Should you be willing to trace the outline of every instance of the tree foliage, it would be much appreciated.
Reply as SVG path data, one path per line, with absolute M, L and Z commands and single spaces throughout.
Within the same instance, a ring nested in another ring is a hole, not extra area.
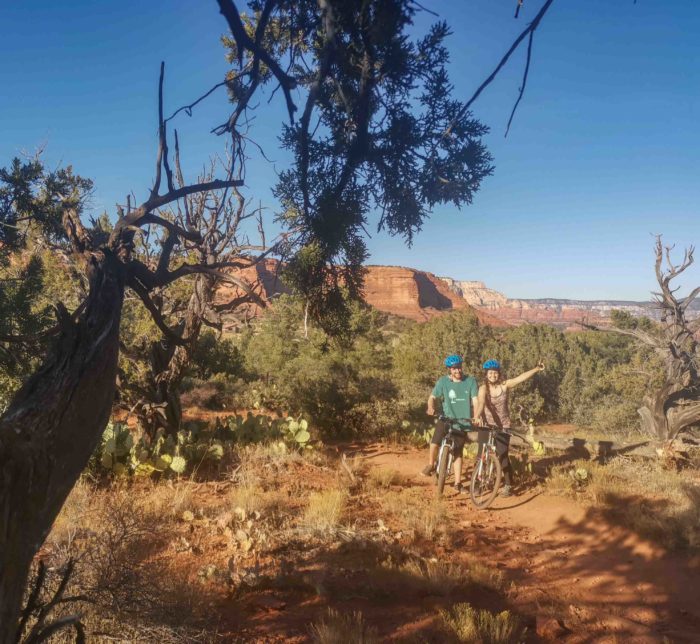
M 238 23 L 230 2 L 218 2 L 227 17 L 234 37 L 223 39 L 235 68 L 229 76 L 231 97 L 237 106 L 232 118 L 220 130 L 234 131 L 257 89 L 278 81 L 286 97 L 291 117 L 297 109 L 290 92 L 293 87 L 302 98 L 298 118 L 282 126 L 281 143 L 292 155 L 292 165 L 281 173 L 275 192 L 283 208 L 280 220 L 297 234 L 295 251 L 290 258 L 287 279 L 309 304 L 311 313 L 331 332 L 342 328 L 346 301 L 360 296 L 366 249 L 364 237 L 372 213 L 378 212 L 377 229 L 402 236 L 410 243 L 433 207 L 440 203 L 470 204 L 483 179 L 492 172 L 491 158 L 481 140 L 488 129 L 473 118 L 461 102 L 455 99 L 447 71 L 449 56 L 444 42 L 450 32 L 446 23 L 440 21 L 418 39 L 411 34 L 416 5 L 408 0 L 304 0 L 300 2 L 265 2 L 250 0 L 244 21 Z

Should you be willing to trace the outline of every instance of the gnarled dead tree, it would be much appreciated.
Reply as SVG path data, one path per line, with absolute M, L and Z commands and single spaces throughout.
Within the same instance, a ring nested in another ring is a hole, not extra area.
M 698 370 L 698 345 L 696 334 L 700 328 L 700 318 L 690 321 L 687 316 L 688 307 L 700 293 L 700 287 L 696 287 L 685 297 L 677 297 L 678 288 L 672 288 L 672 282 L 694 263 L 694 247 L 687 248 L 679 265 L 673 262 L 671 254 L 673 247 L 663 245 L 661 237 L 657 236 L 655 247 L 655 271 L 660 290 L 654 293 L 657 305 L 661 312 L 661 322 L 658 332 L 651 329 L 614 327 L 604 329 L 632 337 L 642 344 L 652 349 L 662 360 L 664 368 L 664 379 L 661 386 L 651 391 L 644 397 L 642 406 L 638 410 L 644 432 L 653 437 L 662 445 L 667 445 L 683 431 L 700 422 L 700 378 Z M 584 324 L 586 328 L 599 329 L 593 325 Z
M 151 438 L 160 427 L 170 434 L 180 429 L 182 412 L 179 397 L 179 388 L 203 326 L 208 326 L 220 332 L 223 326 L 222 315 L 239 313 L 253 305 L 264 307 L 266 303 L 260 293 L 260 285 L 256 277 L 255 267 L 273 253 L 280 253 L 293 232 L 284 232 L 270 246 L 266 245 L 261 209 L 250 209 L 238 188 L 234 186 L 225 190 L 197 193 L 182 200 L 176 211 L 170 211 L 167 216 L 180 227 L 199 232 L 198 240 L 184 240 L 177 246 L 176 237 L 167 232 L 154 246 L 147 238 L 142 245 L 142 263 L 155 268 L 161 263 L 172 262 L 176 257 L 183 266 L 185 258 L 194 259 L 198 267 L 195 275 L 190 278 L 189 293 L 181 302 L 181 294 L 173 294 L 169 288 L 156 288 L 149 297 L 137 275 L 128 284 L 144 301 L 159 327 L 167 333 L 163 338 L 140 338 L 135 347 L 126 337 L 122 339 L 122 354 L 136 366 L 135 373 L 145 372 L 145 377 L 137 378 L 125 370 L 120 372 L 120 405 L 136 416 L 141 426 Z M 260 240 L 252 244 L 245 225 L 255 223 Z M 230 155 L 225 174 L 231 176 L 235 164 L 240 174 L 243 166 Z M 184 185 L 176 144 L 176 179 L 178 185 Z M 173 342 L 169 336 L 169 328 L 177 328 L 184 342 Z M 213 161 L 207 175 L 201 178 L 201 183 L 212 181 L 217 163 Z M 220 297 L 222 285 L 231 287 L 226 298 Z
M 156 214 L 157 210 L 192 195 L 241 186 L 241 179 L 214 179 L 195 184 L 176 186 L 168 156 L 166 127 L 162 114 L 162 89 L 163 73 L 161 68 L 159 146 L 155 180 L 149 196 L 138 208 L 128 208 L 119 219 L 107 241 L 93 234 L 80 220 L 76 194 L 65 195 L 61 204 L 63 226 L 76 260 L 83 266 L 89 281 L 89 291 L 85 303 L 72 316 L 59 304 L 59 338 L 40 370 L 25 383 L 0 419 L 0 644 L 15 642 L 19 612 L 31 562 L 75 482 L 85 467 L 108 421 L 114 401 L 119 347 L 119 331 L 125 287 L 131 286 L 152 312 L 150 293 L 171 283 L 184 275 L 220 270 L 218 263 L 204 265 L 193 260 L 170 270 L 170 254 L 177 243 L 198 243 L 203 235 Z M 133 257 L 135 235 L 146 226 L 157 226 L 166 231 L 167 238 L 159 264 L 151 268 Z M 185 342 L 177 332 L 163 328 L 172 344 L 178 345 Z M 161 191 L 162 173 L 166 176 L 166 189 Z

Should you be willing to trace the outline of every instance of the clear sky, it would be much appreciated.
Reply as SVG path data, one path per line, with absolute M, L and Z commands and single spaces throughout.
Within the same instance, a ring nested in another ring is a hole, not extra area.
M 536 33 L 528 87 L 507 139 L 502 135 L 520 84 L 526 50 L 516 53 L 505 70 L 474 104 L 474 115 L 492 128 L 486 140 L 495 160 L 496 173 L 485 181 L 472 206 L 460 210 L 438 207 L 410 249 L 400 239 L 376 234 L 370 241 L 371 263 L 409 266 L 460 279 L 479 280 L 511 297 L 646 299 L 653 286 L 652 234 L 661 233 L 679 248 L 700 242 L 700 3 L 693 0 L 556 0 Z M 95 180 L 94 210 L 113 212 L 129 191 L 144 199 L 154 174 L 157 119 L 157 80 L 160 60 L 166 60 L 166 113 L 191 101 L 221 79 L 227 68 L 219 38 L 226 28 L 213 0 L 34 2 L 4 2 L 0 8 L 0 165 L 6 165 L 13 156 L 45 146 L 44 159 L 51 165 L 71 163 L 79 173 Z M 466 99 L 494 67 L 511 42 L 541 6 L 542 0 L 525 0 L 520 19 L 513 20 L 515 0 L 421 0 L 448 21 L 454 32 L 449 41 L 456 96 Z M 195 174 L 211 154 L 222 150 L 223 142 L 208 131 L 226 118 L 229 106 L 222 91 L 197 110 L 193 118 L 179 119 L 186 173 Z M 275 139 L 284 110 L 280 100 L 277 111 L 262 110 L 254 125 L 256 138 L 276 165 L 253 162 L 247 178 L 249 195 L 274 211 L 270 189 L 285 160 Z M 693 268 L 681 283 L 688 289 L 700 282 L 700 266 Z M 416 31 L 421 31 L 434 17 L 424 13 L 417 18 Z

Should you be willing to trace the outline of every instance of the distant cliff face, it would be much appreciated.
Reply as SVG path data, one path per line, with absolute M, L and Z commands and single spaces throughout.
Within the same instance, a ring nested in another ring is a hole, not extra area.
M 461 281 L 406 267 L 368 265 L 365 280 L 365 301 L 381 311 L 422 322 L 452 310 L 473 310 L 483 324 L 500 327 L 529 323 L 549 324 L 564 329 L 580 329 L 578 323 L 582 320 L 602 326 L 609 324 L 610 312 L 614 309 L 623 310 L 635 316 L 646 316 L 657 320 L 660 314 L 652 302 L 608 301 L 590 301 L 555 299 L 511 299 L 487 286 L 482 281 Z M 276 260 L 269 259 L 254 266 L 231 273 L 236 279 L 249 285 L 264 303 L 274 296 L 287 291 L 279 278 L 280 263 Z M 234 328 L 241 319 L 255 317 L 263 311 L 261 305 L 249 304 L 237 310 L 235 316 L 224 316 L 225 328 Z M 217 303 L 228 301 L 243 294 L 241 288 L 226 284 L 217 293 Z M 693 302 L 687 313 L 690 320 L 700 316 L 700 302 Z
M 382 311 L 418 321 L 424 321 L 451 310 L 472 309 L 483 323 L 492 326 L 508 326 L 503 321 L 491 315 L 486 311 L 478 310 L 469 302 L 441 279 L 430 273 L 409 268 L 390 266 L 368 266 L 365 278 L 364 298 L 367 303 Z
M 364 298 L 367 303 L 383 312 L 419 321 L 423 321 L 452 310 L 473 310 L 482 323 L 492 326 L 507 326 L 509 325 L 486 311 L 475 308 L 463 297 L 455 292 L 441 279 L 430 273 L 408 268 L 389 266 L 368 266 L 365 277 Z M 231 272 L 233 277 L 249 286 L 266 304 L 274 296 L 287 291 L 279 277 L 280 266 L 278 260 L 270 259 L 255 266 Z M 224 327 L 228 329 L 235 328 L 241 319 L 256 317 L 261 314 L 263 308 L 255 304 L 247 304 L 236 310 L 235 316 L 224 316 Z M 223 303 L 240 296 L 243 292 L 240 287 L 228 284 L 219 289 L 215 303 Z

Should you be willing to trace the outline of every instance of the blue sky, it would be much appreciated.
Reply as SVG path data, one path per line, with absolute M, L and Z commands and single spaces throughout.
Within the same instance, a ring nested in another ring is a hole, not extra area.
M 525 50 L 516 53 L 505 70 L 474 104 L 474 115 L 492 128 L 486 140 L 495 160 L 496 173 L 486 180 L 471 207 L 438 207 L 410 249 L 400 239 L 375 234 L 369 242 L 372 263 L 410 266 L 461 279 L 478 279 L 511 297 L 646 299 L 653 286 L 652 234 L 661 233 L 679 248 L 700 241 L 700 3 L 684 0 L 593 0 L 584 2 L 556 0 L 536 35 L 528 86 L 508 138 L 502 136 L 521 81 Z M 219 38 L 226 28 L 213 0 L 92 2 L 80 0 L 63 3 L 40 1 L 3 3 L 0 13 L 0 165 L 6 165 L 12 156 L 44 146 L 48 164 L 69 163 L 96 182 L 93 209 L 112 213 L 128 192 L 143 200 L 154 173 L 156 135 L 157 79 L 160 60 L 166 60 L 166 112 L 185 104 L 220 80 L 227 68 Z M 487 75 L 542 2 L 526 0 L 519 20 L 513 20 L 514 0 L 422 0 L 449 22 L 454 32 L 449 42 L 456 96 L 466 99 Z M 224 143 L 208 131 L 226 118 L 228 107 L 223 91 L 198 108 L 193 117 L 178 120 L 187 173 L 193 176 Z M 275 139 L 283 111 L 281 102 L 279 111 L 261 110 L 254 134 L 276 166 L 253 161 L 248 174 L 249 195 L 274 211 L 270 189 L 285 160 Z M 681 282 L 687 289 L 700 282 L 700 267 L 693 267 Z M 417 33 L 434 17 L 422 13 L 416 21 Z

